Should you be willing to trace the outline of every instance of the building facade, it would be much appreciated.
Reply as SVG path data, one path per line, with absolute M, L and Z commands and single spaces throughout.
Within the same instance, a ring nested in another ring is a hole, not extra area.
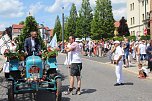
M 127 23 L 129 28 L 130 34 L 131 35 L 140 36 L 150 34 L 150 4 L 151 0 L 127 0 Z

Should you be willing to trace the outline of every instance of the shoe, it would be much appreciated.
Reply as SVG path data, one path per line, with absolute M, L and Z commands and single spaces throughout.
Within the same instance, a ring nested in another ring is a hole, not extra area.
M 76 91 L 76 94 L 81 95 L 80 89 L 79 87 Z
M 120 83 L 120 85 L 124 85 L 124 83 Z
M 115 86 L 120 86 L 122 84 L 117 83 L 115 84 L 113 85 Z
M 66 95 L 74 95 L 73 92 L 73 88 L 69 88 L 67 92 L 66 90 L 64 93 Z

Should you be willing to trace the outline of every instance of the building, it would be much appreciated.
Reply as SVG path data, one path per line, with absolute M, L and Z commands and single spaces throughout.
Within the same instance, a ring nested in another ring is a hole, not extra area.
M 43 26 L 39 26 L 40 32 L 40 34 L 43 40 L 47 42 L 50 42 L 50 38 L 51 36 L 50 35 L 51 31 L 52 30 L 47 27 Z M 12 39 L 19 36 L 21 32 L 22 28 L 23 30 L 24 25 L 18 24 L 13 24 L 12 27 Z
M 140 36 L 149 34 L 150 32 L 149 33 L 150 27 L 150 2 L 152 0 L 127 0 L 127 22 L 129 29 L 131 35 L 139 36 L 140 34 Z
M 17 24 L 13 24 L 12 27 L 12 39 L 14 39 L 14 38 L 19 36 L 23 27 L 23 25 Z
M 118 34 L 118 29 L 120 25 L 120 22 L 118 21 L 117 20 L 114 24 L 115 30 L 114 31 L 114 35 L 117 36 Z

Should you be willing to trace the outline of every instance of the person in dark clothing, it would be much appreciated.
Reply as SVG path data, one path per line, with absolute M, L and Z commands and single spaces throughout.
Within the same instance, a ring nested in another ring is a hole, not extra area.
M 25 39 L 24 46 L 25 54 L 28 56 L 34 55 L 33 54 L 34 51 L 35 55 L 41 55 L 41 46 L 39 41 L 37 37 L 37 32 L 35 31 L 33 31 L 29 34 L 31 34 L 31 37 Z
M 146 53 L 147 51 L 148 61 L 148 70 L 149 68 L 151 73 L 152 71 L 152 40 L 150 40 L 150 44 L 147 48 Z

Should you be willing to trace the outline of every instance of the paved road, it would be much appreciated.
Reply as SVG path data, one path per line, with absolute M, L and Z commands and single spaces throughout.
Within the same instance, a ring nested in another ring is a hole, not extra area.
M 137 75 L 132 74 L 125 71 L 124 72 L 125 84 L 124 86 L 114 87 L 113 84 L 115 83 L 116 79 L 114 71 L 114 67 L 110 65 L 105 64 L 86 59 L 83 59 L 82 81 L 82 95 L 64 95 L 62 96 L 66 99 L 62 101 L 151 101 L 152 99 L 152 88 L 151 90 L 152 85 L 152 81 L 150 80 L 142 80 L 137 78 Z M 60 66 L 61 72 L 66 76 L 63 82 L 63 90 L 64 90 L 69 86 L 68 77 L 68 70 L 62 66 Z M 58 62 L 60 63 L 63 63 L 65 57 L 66 56 L 62 55 L 58 58 Z M 106 62 L 105 60 L 104 63 Z
M 104 64 L 100 62 L 96 62 L 92 60 L 84 59 L 83 60 L 82 80 L 82 95 L 64 95 L 63 93 L 63 101 L 151 101 L 152 99 L 152 88 L 151 90 L 152 81 L 150 80 L 144 80 L 138 79 L 136 75 L 124 71 L 125 84 L 124 86 L 114 87 L 113 84 L 114 84 L 116 80 L 114 71 L 114 67 L 110 65 Z M 59 68 L 60 71 L 63 76 L 63 91 L 67 90 L 69 83 L 68 69 L 64 66 L 62 65 L 64 61 L 65 57 L 65 55 L 63 55 L 59 54 L 58 58 Z M 2 76 L 2 74 L 0 74 L 0 101 L 7 101 L 7 97 L 6 95 L 7 89 L 4 87 L 7 87 L 7 84 L 4 80 Z M 16 100 L 19 101 L 32 101 L 28 98 L 30 98 L 30 95 L 25 95 L 24 100 L 20 97 Z M 44 96 L 48 94 L 41 93 L 42 99 L 46 98 L 48 97 Z M 104 63 L 107 62 L 106 59 L 101 59 Z M 49 100 L 44 100 L 47 101 L 51 101 Z

